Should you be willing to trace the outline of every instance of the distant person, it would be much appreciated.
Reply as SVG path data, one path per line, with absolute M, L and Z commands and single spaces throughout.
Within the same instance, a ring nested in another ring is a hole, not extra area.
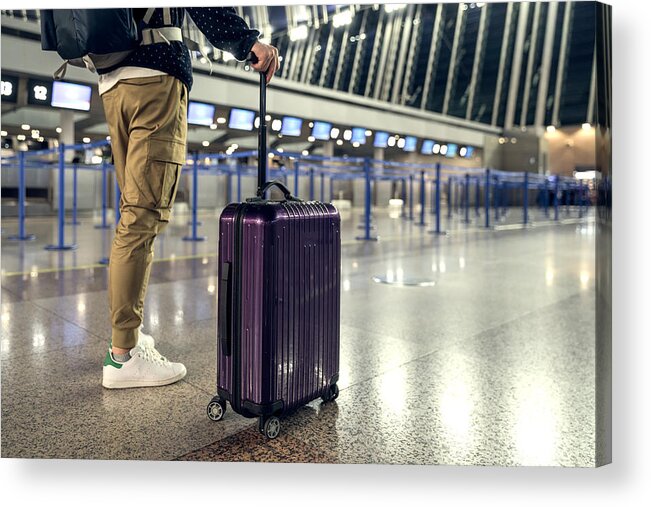
M 109 263 L 109 304 L 112 329 L 111 345 L 104 361 L 102 385 L 107 388 L 123 388 L 167 385 L 186 377 L 186 367 L 182 364 L 168 361 L 155 350 L 153 338 L 142 331 L 143 308 L 153 256 L 155 238 L 166 226 L 169 221 L 186 155 L 187 114 L 188 94 L 192 85 L 192 66 L 188 48 L 184 42 L 165 38 L 165 29 L 157 33 L 156 28 L 175 26 L 181 28 L 186 12 L 214 46 L 231 53 L 239 60 L 245 60 L 251 51 L 258 58 L 253 69 L 266 73 L 268 83 L 280 65 L 276 48 L 258 41 L 259 32 L 249 28 L 232 7 L 213 7 L 209 8 L 171 8 L 166 24 L 163 9 L 148 10 L 133 9 L 142 35 L 142 29 L 153 29 L 146 34 L 157 38 L 157 42 L 140 46 L 114 67 L 97 71 L 100 75 L 98 84 L 110 133 L 113 158 L 118 182 L 122 195 L 120 206 L 121 217 L 112 246 Z

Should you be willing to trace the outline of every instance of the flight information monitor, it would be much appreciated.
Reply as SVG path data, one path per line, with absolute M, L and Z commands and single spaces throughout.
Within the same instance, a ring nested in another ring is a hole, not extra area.
M 315 139 L 320 140 L 329 140 L 332 127 L 332 124 L 326 122 L 316 121 L 315 120 L 312 131 L 312 135 Z
M 245 130 L 249 131 L 253 130 L 253 125 L 256 113 L 254 111 L 239 109 L 232 109 L 230 113 L 229 122 L 229 128 L 241 130 Z
M 60 81 L 54 81 L 52 87 L 52 93 L 51 106 L 84 111 L 90 111 L 91 90 L 90 86 L 66 82 Z
M 213 122 L 215 111 L 215 106 L 210 104 L 190 101 L 188 107 L 188 123 L 198 125 L 209 126 L 213 124 Z
M 302 124 L 303 120 L 298 118 L 292 117 L 283 117 L 282 122 L 281 134 L 289 136 L 300 136 L 301 132 Z
M 389 145 L 388 144 L 389 133 L 385 132 L 376 132 L 374 140 L 374 147 L 381 148 L 385 148 Z

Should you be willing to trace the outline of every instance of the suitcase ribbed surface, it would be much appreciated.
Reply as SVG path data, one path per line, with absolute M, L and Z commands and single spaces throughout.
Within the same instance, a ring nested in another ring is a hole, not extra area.
M 285 410 L 295 408 L 318 397 L 326 391 L 333 376 L 339 372 L 340 218 L 334 206 L 317 202 L 297 203 L 296 202 L 231 205 L 224 210 L 220 222 L 220 284 L 222 262 L 232 262 L 234 276 L 241 276 L 241 293 L 234 288 L 233 304 L 241 307 L 241 324 L 239 329 L 240 383 L 240 400 L 266 406 L 281 399 Z M 237 354 L 225 356 L 220 343 L 218 367 L 218 386 L 234 395 L 233 360 Z M 238 223 L 241 228 L 241 260 L 235 258 Z M 233 332 L 234 341 L 239 333 Z

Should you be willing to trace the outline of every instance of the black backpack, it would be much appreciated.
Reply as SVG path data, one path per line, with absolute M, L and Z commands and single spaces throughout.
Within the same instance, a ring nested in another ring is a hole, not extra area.
M 195 42 L 184 37 L 180 28 L 172 26 L 144 29 L 140 38 L 138 25 L 141 20 L 148 24 L 156 9 L 123 9 L 69 9 L 41 10 L 41 41 L 43 50 L 55 51 L 66 61 L 54 72 L 54 79 L 58 80 L 64 77 L 68 64 L 89 69 L 94 72 L 98 69 L 107 69 L 116 65 L 123 60 L 141 44 L 168 43 L 172 41 L 182 41 L 193 50 L 199 51 L 205 56 L 203 49 Z M 172 25 L 170 8 L 162 8 L 164 25 Z

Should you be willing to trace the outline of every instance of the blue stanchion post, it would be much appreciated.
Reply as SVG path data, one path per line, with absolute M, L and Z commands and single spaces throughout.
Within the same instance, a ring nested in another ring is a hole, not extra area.
M 436 181 L 432 180 L 431 185 L 432 186 L 431 193 L 431 205 L 430 214 L 434 215 L 436 212 L 436 199 L 435 195 L 436 191 Z
M 448 213 L 447 215 L 449 219 L 452 217 L 452 185 L 453 181 L 452 177 L 448 177 L 447 188 L 447 201 Z
M 325 185 L 324 180 L 325 182 L 325 176 L 323 172 L 320 172 L 320 200 L 321 202 L 325 202 Z
M 465 212 L 465 216 L 463 222 L 467 224 L 471 223 L 470 222 L 469 215 L 469 195 L 470 179 L 470 175 L 467 173 L 465 176 L 464 188 Z
M 579 212 L 579 218 L 582 218 L 584 214 L 584 210 L 583 208 L 584 204 L 583 193 L 584 188 L 583 185 L 583 180 L 579 180 L 578 196 Z
M 78 225 L 81 223 L 77 219 L 77 215 L 78 199 L 77 201 L 78 193 L 77 194 L 78 187 L 77 183 L 78 179 L 78 165 L 75 163 L 73 163 L 73 191 L 72 214 L 72 220 L 67 224 L 72 225 Z
M 407 215 L 406 211 L 407 207 L 407 197 L 406 184 L 406 180 L 405 178 L 401 178 L 401 198 L 403 203 L 402 206 L 400 218 L 407 219 Z
M 239 160 L 238 160 L 236 165 L 237 175 L 237 203 L 242 202 L 241 195 L 241 165 Z
M 545 215 L 548 219 L 549 215 L 549 182 L 547 177 L 545 177 L 544 186 L 544 200 L 543 198 L 544 210 Z
M 494 219 L 496 223 L 499 219 L 499 194 L 500 186 L 499 177 L 496 176 L 494 180 L 493 191 Z
M 298 160 L 294 160 L 294 195 L 295 197 L 299 197 L 299 180 L 300 168 L 300 164 Z
M 198 153 L 194 152 L 192 159 L 193 161 L 192 176 L 193 180 L 192 185 L 192 220 L 191 224 L 192 230 L 192 235 L 183 237 L 183 241 L 204 241 L 206 237 L 197 235 L 197 228 L 198 224 L 197 220 L 198 204 Z
M 420 221 L 415 225 L 421 226 L 426 226 L 425 219 L 426 197 L 426 188 L 425 171 L 421 169 L 420 180 Z
M 413 215 L 413 178 L 414 180 L 413 174 L 409 173 L 409 214 L 407 218 L 409 220 L 413 220 L 414 216 Z
M 440 207 L 441 191 L 441 167 L 439 163 L 436 164 L 436 170 L 435 191 L 434 190 L 435 198 L 434 202 L 435 206 L 435 229 L 431 232 L 437 234 L 445 234 L 445 232 L 442 232 L 440 226 L 441 211 Z
M 490 192 L 491 186 L 490 169 L 487 168 L 485 172 L 485 180 L 484 201 L 485 223 L 485 228 L 490 228 Z
M 309 197 L 310 201 L 314 201 L 314 169 L 312 166 L 309 171 L 309 178 L 310 176 L 309 185 Z
M 559 200 L 560 184 L 560 180 L 559 176 L 556 176 L 555 184 L 554 197 L 554 220 L 557 221 L 559 220 Z
M 35 235 L 26 233 L 25 228 L 26 185 L 25 170 L 25 152 L 19 150 L 18 154 L 19 172 L 18 205 L 18 234 L 10 237 L 7 239 L 19 241 L 27 241 L 35 239 Z
M 376 241 L 378 237 L 372 237 L 370 232 L 371 230 L 371 165 L 369 159 L 365 157 L 364 162 L 365 186 L 365 202 L 364 225 L 364 236 L 355 238 L 359 240 Z
M 65 245 L 65 145 L 61 142 L 58 149 L 58 171 L 59 169 L 58 188 L 58 244 L 52 244 L 45 246 L 45 250 L 72 250 L 77 248 L 76 243 Z
M 117 173 L 114 172 L 114 230 L 117 234 L 117 231 L 121 217 L 120 207 L 121 205 L 121 193 L 117 177 Z M 108 265 L 110 260 L 110 255 L 101 259 L 99 263 L 104 265 Z
M 476 217 L 480 217 L 479 205 L 480 207 L 480 177 L 476 176 L 478 177 L 475 177 L 475 213 Z
M 528 204 L 529 182 L 529 172 L 524 172 L 523 193 L 523 222 L 525 226 L 528 224 Z
M 107 201 L 108 197 L 107 182 L 108 167 L 107 166 L 106 161 L 103 160 L 101 165 L 102 179 L 102 220 L 101 224 L 95 225 L 95 228 L 100 229 L 107 229 L 111 227 L 107 222 Z

